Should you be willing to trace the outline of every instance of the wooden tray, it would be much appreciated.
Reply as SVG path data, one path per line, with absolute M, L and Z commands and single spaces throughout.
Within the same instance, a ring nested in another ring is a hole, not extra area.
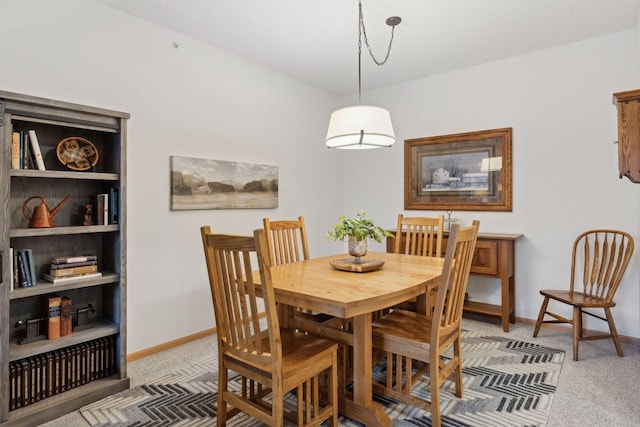
M 374 271 L 379 269 L 383 266 L 385 262 L 380 260 L 367 260 L 356 263 L 353 258 L 344 258 L 346 259 L 341 259 L 330 261 L 330 265 L 334 268 L 339 270 L 353 272 L 359 272 L 357 273 Z

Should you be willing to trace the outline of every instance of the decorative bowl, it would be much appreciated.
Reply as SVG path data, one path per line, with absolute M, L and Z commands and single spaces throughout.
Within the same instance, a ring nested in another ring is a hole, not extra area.
M 86 171 L 97 164 L 99 156 L 98 151 L 94 144 L 85 138 L 79 137 L 69 137 L 60 141 L 57 146 L 56 151 L 57 156 L 60 162 L 65 165 L 70 169 L 80 171 Z

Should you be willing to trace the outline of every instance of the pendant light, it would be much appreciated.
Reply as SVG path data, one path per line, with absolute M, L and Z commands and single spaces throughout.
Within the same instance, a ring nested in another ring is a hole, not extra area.
M 389 111 L 383 107 L 361 104 L 361 52 L 363 38 L 373 61 L 380 66 L 384 65 L 389 57 L 393 40 L 395 27 L 401 22 L 401 18 L 396 16 L 387 19 L 385 23 L 391 27 L 391 36 L 387 52 L 384 60 L 378 61 L 373 54 L 367 38 L 362 9 L 362 4 L 359 0 L 358 49 L 358 88 L 359 104 L 338 109 L 331 114 L 326 139 L 326 144 L 329 148 L 352 149 L 367 149 L 385 147 L 389 147 L 396 141 Z

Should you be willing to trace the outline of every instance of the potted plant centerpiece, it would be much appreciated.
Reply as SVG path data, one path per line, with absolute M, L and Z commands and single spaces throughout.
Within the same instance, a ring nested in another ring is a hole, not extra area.
M 362 256 L 366 255 L 367 251 L 367 242 L 369 238 L 379 243 L 381 243 L 383 237 L 393 237 L 393 234 L 386 231 L 381 227 L 374 224 L 373 220 L 367 218 L 365 211 L 359 211 L 355 218 L 348 218 L 344 215 L 339 217 L 337 224 L 333 226 L 331 230 L 327 232 L 327 237 L 332 241 L 338 240 L 343 241 L 348 237 L 348 248 L 349 254 L 355 257 L 355 262 L 359 263 Z

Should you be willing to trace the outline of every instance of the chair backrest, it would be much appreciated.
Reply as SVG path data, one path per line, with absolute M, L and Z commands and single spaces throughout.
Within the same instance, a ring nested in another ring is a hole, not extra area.
M 432 337 L 445 335 L 453 332 L 460 327 L 465 295 L 480 221 L 474 220 L 472 226 L 461 229 L 458 224 L 453 224 L 449 236 L 443 267 L 441 279 L 439 284 L 432 324 Z
M 264 230 L 255 230 L 253 236 L 243 236 L 211 233 L 210 226 L 202 226 L 201 232 L 215 315 L 219 350 L 220 356 L 228 353 L 238 358 L 260 363 L 271 364 L 274 368 L 283 355 L 280 345 L 280 331 L 277 315 L 265 234 Z M 261 287 L 258 295 L 252 276 L 253 269 L 251 259 L 253 255 L 257 257 L 261 280 Z M 257 301 L 261 296 L 264 301 L 267 323 L 265 330 L 260 330 L 260 307 Z M 262 340 L 268 335 L 268 345 Z
M 263 219 L 264 228 L 266 233 L 267 243 L 269 249 L 270 265 L 279 265 L 302 260 L 309 258 L 308 242 L 304 220 L 304 216 L 299 216 L 297 220 L 282 220 L 272 221 L 268 218 Z
M 572 254 L 572 264 L 570 290 L 574 291 L 574 286 L 582 285 L 582 289 L 575 289 L 588 295 L 602 298 L 611 303 L 628 265 L 630 259 L 634 250 L 634 242 L 632 236 L 625 232 L 615 230 L 599 229 L 585 232 L 579 235 L 574 242 Z
M 400 213 L 398 217 L 395 242 L 395 253 L 401 253 L 414 255 L 442 257 L 442 244 L 443 236 L 444 214 L 437 217 L 405 217 Z M 404 250 L 402 250 L 401 239 L 404 230 L 405 236 L 405 241 Z

